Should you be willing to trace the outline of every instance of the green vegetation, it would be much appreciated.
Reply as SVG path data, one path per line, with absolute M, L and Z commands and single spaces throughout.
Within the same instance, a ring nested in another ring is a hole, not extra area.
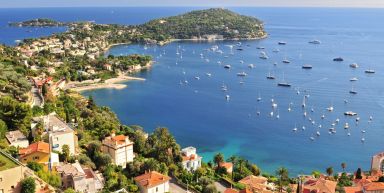
M 8 24 L 11 26 L 15 26 L 32 27 L 39 27 L 56 26 L 64 26 L 69 25 L 69 23 L 59 22 L 51 19 L 43 18 L 37 18 L 39 19 L 35 19 L 21 22 L 13 22 Z
M 220 35 L 227 39 L 233 39 L 237 38 L 241 39 L 258 38 L 262 37 L 266 34 L 263 30 L 263 26 L 261 21 L 253 17 L 240 15 L 226 9 L 216 8 L 194 11 L 181 15 L 164 18 L 156 19 L 137 27 L 144 32 L 147 37 L 161 41 L 162 40 L 171 38 L 180 39 L 186 39 L 199 38 L 208 35 Z
M 0 171 L 1 171 L 12 168 L 17 166 L 17 164 L 15 163 L 10 159 L 4 155 L 0 152 Z
M 28 167 L 34 171 L 37 175 L 40 178 L 52 186 L 57 188 L 61 186 L 61 179 L 59 175 L 55 173 L 46 171 L 43 169 L 43 165 L 40 164 L 36 162 L 28 162 L 27 164 L 27 168 Z
M 21 182 L 21 193 L 35 193 L 36 185 L 35 181 L 32 177 L 28 177 L 24 179 Z

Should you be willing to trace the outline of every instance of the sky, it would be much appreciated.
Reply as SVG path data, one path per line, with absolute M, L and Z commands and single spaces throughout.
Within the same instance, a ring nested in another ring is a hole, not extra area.
M 120 6 L 124 7 L 133 6 L 189 6 L 200 7 L 198 6 L 207 7 L 219 7 L 242 6 L 269 7 L 357 7 L 384 8 L 384 0 L 0 0 L 0 8 L 8 8 L 13 7 L 17 8 L 26 7 L 116 7 Z

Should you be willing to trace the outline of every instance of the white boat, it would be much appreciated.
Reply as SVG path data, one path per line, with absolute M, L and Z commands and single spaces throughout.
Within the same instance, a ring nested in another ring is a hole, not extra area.
M 356 116 L 357 114 L 357 113 L 352 111 L 351 111 L 344 112 L 344 115 L 349 116 Z
M 348 129 L 349 128 L 349 124 L 347 123 L 345 123 L 344 128 L 344 129 Z
M 365 73 L 370 74 L 372 74 L 376 72 L 372 69 L 367 69 L 366 71 L 365 69 Z
M 197 80 L 200 80 L 200 77 L 199 76 L 195 76 L 196 81 Z
M 298 130 L 296 126 L 296 123 L 295 126 L 293 129 L 294 133 L 295 132 Z
M 261 101 L 262 99 L 259 93 L 257 100 L 257 101 Z
M 348 92 L 351 94 L 357 94 L 357 92 L 352 85 L 352 89 Z
M 302 130 L 306 130 L 306 127 L 304 126 L 302 126 Z
M 331 106 L 327 108 L 326 107 L 327 111 L 331 112 L 335 109 L 334 108 L 331 104 Z
M 351 68 L 358 68 L 360 66 L 356 63 L 353 63 L 349 65 Z
M 287 59 L 283 59 L 285 60 L 282 60 L 282 62 L 287 64 L 291 62 Z
M 224 68 L 229 69 L 231 68 L 231 65 L 227 64 L 229 65 L 225 65 Z
M 237 73 L 237 76 L 243 76 L 241 77 L 247 76 L 247 73 L 243 72 L 239 72 L 241 73 Z
M 361 142 L 364 143 L 365 142 L 365 138 L 363 138 L 365 137 L 361 138 Z
M 304 96 L 303 98 L 302 107 L 305 108 L 306 106 L 306 97 Z
M 210 73 L 206 73 L 207 76 L 210 77 L 213 75 Z
M 274 114 L 272 110 L 270 113 L 271 118 L 272 116 L 273 118 L 273 114 Z
M 318 130 L 316 133 L 317 136 L 320 136 L 320 132 Z
M 230 95 L 226 95 L 225 97 L 228 102 L 230 99 Z
M 272 107 L 275 108 L 277 108 L 277 103 L 272 103 Z
M 279 49 L 273 49 L 273 52 L 276 53 L 280 51 Z
M 270 80 L 275 79 L 275 76 L 273 74 L 272 75 L 270 71 L 266 77 L 268 79 L 272 79 Z
M 358 78 L 357 77 L 353 77 L 349 80 L 352 81 L 358 81 Z
M 310 140 L 313 141 L 316 139 L 314 137 L 310 137 Z
M 256 66 L 253 64 L 249 64 L 248 67 L 252 69 L 253 68 Z

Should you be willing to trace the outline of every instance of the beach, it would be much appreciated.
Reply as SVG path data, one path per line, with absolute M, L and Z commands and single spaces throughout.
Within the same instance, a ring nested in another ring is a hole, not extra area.
M 70 89 L 79 92 L 90 90 L 103 89 L 122 89 L 126 87 L 127 85 L 121 83 L 123 82 L 136 80 L 137 81 L 145 81 L 145 79 L 143 78 L 136 77 L 125 75 L 119 75 L 118 77 L 109 79 L 103 82 L 99 79 L 98 79 L 91 81 L 86 81 L 80 82 L 76 81 L 70 82 L 67 84 L 66 89 Z

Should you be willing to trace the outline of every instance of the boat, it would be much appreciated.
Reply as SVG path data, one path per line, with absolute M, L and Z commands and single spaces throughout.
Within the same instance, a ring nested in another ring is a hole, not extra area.
M 302 67 L 302 69 L 312 69 L 312 65 L 308 64 L 304 64 Z
M 283 59 L 285 60 L 282 60 L 282 62 L 287 64 L 291 62 L 287 59 Z
M 243 64 L 245 62 L 243 60 L 239 60 L 239 63 Z
M 248 67 L 252 69 L 253 68 L 256 66 L 253 64 L 249 64 Z
M 268 79 L 275 79 L 275 76 L 269 72 L 269 74 L 265 77 Z
M 265 49 L 265 47 L 259 46 L 258 45 L 257 49 Z
M 271 117 L 273 117 L 273 111 L 271 111 L 270 114 Z
M 320 132 L 318 130 L 316 133 L 317 136 L 320 136 Z
M 210 73 L 206 73 L 207 76 L 210 77 L 213 75 Z
M 349 65 L 351 68 L 358 68 L 360 66 L 356 63 L 353 63 Z
M 303 98 L 302 107 L 305 108 L 306 106 L 306 97 L 304 96 Z
M 361 142 L 364 143 L 365 142 L 365 138 L 363 138 L 365 137 L 361 138 Z
M 235 50 L 241 51 L 244 49 L 242 48 L 238 48 Z
M 283 41 L 279 41 L 278 44 L 279 45 L 286 45 L 287 43 Z
M 259 116 L 261 113 L 262 112 L 258 111 L 255 113 Z
M 348 111 L 344 112 L 344 115 L 349 116 L 355 116 L 358 114 L 355 112 L 351 111 Z
M 302 130 L 306 130 L 306 127 L 304 126 L 302 126 Z
M 316 139 L 314 137 L 310 137 L 310 140 L 313 141 Z
M 277 103 L 272 103 L 272 107 L 275 108 L 277 108 Z
M 241 73 L 237 73 L 237 76 L 243 76 L 241 77 L 247 76 L 247 73 L 243 72 L 239 72 Z
M 351 94 L 357 94 L 357 91 L 353 89 L 355 88 L 352 86 L 352 89 L 348 92 Z
M 225 96 L 225 97 L 228 102 L 230 100 L 230 96 L 228 95 Z
M 334 58 L 333 61 L 335 61 L 339 62 L 344 61 L 344 59 L 340 57 L 336 57 L 338 58 Z
M 267 54 L 266 53 L 262 51 L 261 53 L 260 51 L 260 55 L 259 58 L 264 59 L 268 59 L 269 58 Z
M 365 73 L 370 74 L 372 74 L 376 72 L 372 69 L 367 69 L 366 71 L 365 69 Z
M 200 77 L 199 76 L 195 76 L 196 81 L 197 80 L 200 80 Z
M 273 49 L 273 52 L 276 53 L 280 51 L 279 49 Z
M 358 81 L 358 78 L 357 77 L 353 77 L 349 80 L 353 82 L 354 81 Z
M 224 68 L 229 69 L 231 68 L 231 65 L 225 65 Z
M 285 81 L 284 75 L 283 73 L 283 78 L 282 82 L 280 82 L 276 85 L 283 87 L 291 87 L 291 84 Z
M 292 131 L 296 132 L 298 130 L 296 126 L 296 123 L 295 126 L 292 130 Z
M 307 43 L 314 44 L 321 44 L 321 41 L 319 40 L 312 40 Z
M 261 101 L 262 99 L 259 93 L 257 100 L 257 101 Z
M 333 108 L 335 107 L 331 106 L 327 108 L 326 107 L 327 111 L 331 112 L 335 109 Z
M 349 128 L 349 124 L 347 123 L 345 123 L 344 128 L 344 129 L 348 129 Z

